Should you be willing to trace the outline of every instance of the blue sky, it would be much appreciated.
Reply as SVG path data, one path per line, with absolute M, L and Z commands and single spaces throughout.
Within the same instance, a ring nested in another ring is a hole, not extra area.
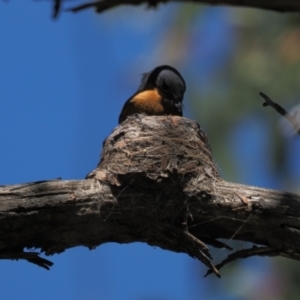
M 25 1 L 11 1 L 1 3 L 0 18 L 1 53 L 0 58 L 0 136 L 2 141 L 0 160 L 0 185 L 58 178 L 67 179 L 81 179 L 97 165 L 102 143 L 117 124 L 118 116 L 123 104 L 139 85 L 140 74 L 160 64 L 171 64 L 178 68 L 187 80 L 190 68 L 201 68 L 203 82 L 208 79 L 215 67 L 224 61 L 232 49 L 226 48 L 214 54 L 203 46 L 200 59 L 188 67 L 179 59 L 162 53 L 158 45 L 165 37 L 164 25 L 171 24 L 179 5 L 161 6 L 159 10 L 148 10 L 130 7 L 116 9 L 101 15 L 88 11 L 76 14 L 64 13 L 55 22 L 51 18 L 52 8 L 50 2 Z M 212 288 L 212 282 L 222 290 L 227 284 L 226 278 L 221 281 L 213 277 L 202 279 L 205 269 L 200 263 L 183 254 L 177 254 L 138 243 L 128 245 L 110 244 L 103 245 L 92 251 L 82 247 L 71 249 L 49 258 L 55 263 L 50 272 L 25 262 L 0 261 L 1 299 L 70 299 L 153 300 L 202 299 L 200 295 L 205 295 L 211 299 L 239 299 L 234 296 L 225 298 L 224 294 Z M 232 38 L 229 27 L 224 26 L 222 9 L 209 9 L 197 23 L 195 33 L 211 37 L 205 45 L 215 49 L 221 42 Z M 267 170 L 258 177 L 249 171 L 250 176 L 240 177 L 244 183 L 263 185 L 271 172 Z M 234 149 L 249 123 L 245 123 L 233 133 L 231 142 Z M 257 151 L 258 164 L 263 163 L 263 157 L 258 149 L 259 141 L 251 144 L 251 140 L 247 151 Z M 186 99 L 185 116 L 193 116 L 191 106 Z M 256 133 L 261 131 L 259 124 L 253 117 L 250 121 L 258 127 L 251 127 Z M 244 155 L 237 151 L 236 159 L 245 162 Z M 276 179 L 271 178 L 268 187 L 276 186 Z M 213 32 L 222 32 L 221 38 L 213 38 Z M 211 15 L 219 21 L 213 23 Z M 256 167 L 250 162 L 247 168 Z
M 101 17 L 90 11 L 75 15 L 71 14 L 64 14 L 56 22 L 50 18 L 51 8 L 50 3 L 28 1 L 20 2 L 1 3 L 0 32 L 1 43 L 0 70 L 1 89 L 0 134 L 2 141 L 0 162 L 1 166 L 0 183 L 5 184 L 20 183 L 60 177 L 64 179 L 81 179 L 97 165 L 102 142 L 117 124 L 118 114 L 124 102 L 137 87 L 141 73 L 162 62 L 155 62 L 151 57 L 151 50 L 160 36 L 150 38 L 151 31 L 158 30 L 158 25 L 148 28 L 149 24 L 165 12 L 145 12 L 142 8 L 131 11 L 126 8 L 125 13 L 133 16 L 138 12 L 145 28 L 137 28 L 135 24 L 128 24 L 127 18 L 118 11 L 112 11 Z M 105 244 L 92 251 L 82 247 L 75 248 L 50 258 L 55 264 L 50 272 L 25 262 L 1 261 L 0 275 L 2 284 L 0 295 L 2 299 L 32 298 L 37 299 L 182 299 L 189 295 L 191 300 L 198 295 L 190 273 L 192 264 L 200 264 L 182 254 L 176 254 L 140 244 L 123 245 L 113 244 Z M 137 40 L 141 35 L 146 35 L 142 42 Z

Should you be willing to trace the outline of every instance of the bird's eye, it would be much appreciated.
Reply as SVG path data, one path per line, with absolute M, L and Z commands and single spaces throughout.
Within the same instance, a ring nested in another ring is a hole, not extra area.
M 164 91 L 168 91 L 169 89 L 169 85 L 165 82 L 163 82 L 162 85 L 162 90 Z

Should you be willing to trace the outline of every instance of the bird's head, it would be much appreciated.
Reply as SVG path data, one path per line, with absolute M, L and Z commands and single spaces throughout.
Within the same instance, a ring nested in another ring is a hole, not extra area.
M 174 105 L 181 108 L 184 95 L 186 88 L 185 82 L 183 78 L 179 72 L 174 68 L 170 66 L 166 65 L 162 65 L 157 67 L 150 72 L 143 75 L 142 82 L 139 91 L 147 86 L 151 86 L 156 88 L 169 100 L 174 103 Z

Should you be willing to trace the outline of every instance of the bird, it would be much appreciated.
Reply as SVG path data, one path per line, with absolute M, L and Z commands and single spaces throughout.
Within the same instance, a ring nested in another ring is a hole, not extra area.
M 136 93 L 131 96 L 125 103 L 123 107 L 118 120 L 120 125 L 129 116 L 135 114 L 143 113 L 147 115 L 173 115 L 182 116 L 182 103 L 186 87 L 184 79 L 176 69 L 168 65 L 163 65 L 155 68 L 151 71 L 142 75 L 141 83 Z

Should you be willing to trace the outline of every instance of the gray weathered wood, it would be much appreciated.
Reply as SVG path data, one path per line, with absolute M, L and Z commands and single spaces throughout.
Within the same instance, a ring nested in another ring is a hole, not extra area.
M 236 258 L 254 255 L 278 255 L 299 259 L 300 255 L 300 199 L 299 195 L 226 182 L 220 178 L 213 162 L 207 138 L 196 122 L 180 117 L 148 117 L 139 115 L 131 117 L 114 130 L 105 142 L 99 166 L 85 180 L 71 181 L 56 180 L 0 187 L 0 258 L 25 259 L 47 268 L 52 264 L 48 261 L 44 261 L 34 252 L 24 253 L 23 248 L 38 248 L 47 255 L 61 252 L 69 248 L 81 245 L 93 248 L 107 242 L 129 243 L 134 242 L 143 242 L 176 252 L 183 252 L 199 259 L 212 269 L 207 243 L 221 248 L 226 246 L 217 240 L 221 238 L 246 241 L 265 246 L 265 248 L 252 248 L 246 253 L 237 254 Z

